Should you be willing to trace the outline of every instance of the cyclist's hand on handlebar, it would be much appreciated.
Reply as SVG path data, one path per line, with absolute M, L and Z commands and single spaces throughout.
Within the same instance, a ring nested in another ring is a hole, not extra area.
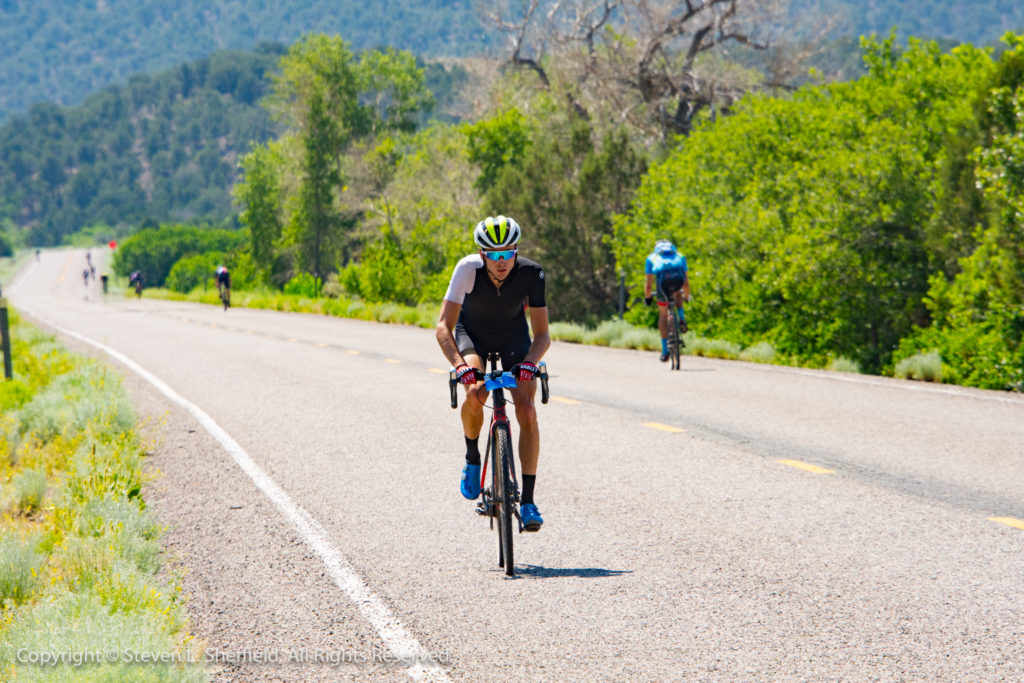
M 651 305 L 653 300 L 653 296 L 646 296 L 644 300 L 646 305 Z
M 539 375 L 540 371 L 539 367 L 533 363 L 528 361 L 525 361 L 517 365 L 516 377 L 518 381 L 529 381 L 534 380 L 537 375 Z
M 464 385 L 471 385 L 476 383 L 477 379 L 477 373 L 476 369 L 464 363 L 457 366 L 455 377 L 456 381 Z

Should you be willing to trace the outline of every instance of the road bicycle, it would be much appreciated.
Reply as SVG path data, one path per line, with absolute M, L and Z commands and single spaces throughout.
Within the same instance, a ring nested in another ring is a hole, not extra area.
M 490 392 L 492 416 L 488 430 L 488 438 L 481 470 L 481 498 L 476 509 L 477 513 L 490 519 L 490 527 L 498 531 L 498 566 L 503 568 L 507 576 L 514 576 L 513 528 L 514 522 L 520 533 L 524 530 L 519 510 L 519 490 L 512 444 L 510 423 L 506 411 L 507 400 L 503 389 L 516 388 L 516 375 L 512 372 L 503 372 L 498 369 L 499 354 L 490 353 L 487 359 L 491 368 L 490 372 L 475 370 L 477 379 L 485 381 L 485 388 Z M 541 402 L 547 405 L 549 398 L 547 364 L 541 361 L 538 365 L 540 370 Z M 458 408 L 456 371 L 453 367 L 449 373 L 451 408 Z M 489 467 L 491 475 L 490 485 L 486 486 Z
M 225 312 L 230 306 L 230 288 L 223 286 L 219 288 L 220 290 L 220 298 L 223 305 Z
M 667 329 L 668 333 L 667 342 L 670 365 L 670 370 L 679 370 L 681 349 L 685 347 L 685 341 L 682 336 L 681 325 L 678 315 L 677 309 L 675 305 L 674 294 L 662 297 L 667 301 Z
M 143 287 L 143 284 L 141 278 L 137 278 L 134 283 L 134 287 L 137 297 L 137 298 L 141 299 L 141 295 Z

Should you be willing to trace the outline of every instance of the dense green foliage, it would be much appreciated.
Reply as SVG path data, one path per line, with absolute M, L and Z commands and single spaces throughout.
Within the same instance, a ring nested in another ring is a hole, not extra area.
M 425 84 L 425 75 L 410 53 L 391 50 L 367 50 L 357 57 L 346 42 L 336 37 L 310 34 L 294 45 L 281 61 L 281 73 L 275 77 L 268 105 L 286 129 L 283 138 L 265 148 L 255 147 L 241 163 L 247 172 L 235 193 L 247 206 L 242 218 L 257 241 L 258 269 L 272 276 L 283 260 L 287 269 L 308 273 L 321 282 L 348 261 L 353 248 L 349 234 L 355 226 L 361 208 L 351 204 L 349 188 L 352 173 L 344 156 L 361 143 L 378 136 L 413 131 L 418 113 L 430 107 L 433 100 Z
M 142 272 L 147 286 L 164 286 L 173 269 L 180 259 L 216 252 L 220 254 L 238 249 L 246 236 L 246 232 L 220 229 L 205 229 L 182 225 L 163 225 L 156 228 L 147 228 L 126 239 L 117 248 L 112 263 L 113 271 L 123 276 L 137 270 Z M 210 277 L 218 264 L 214 262 L 209 272 Z M 186 275 L 182 273 L 175 276 L 177 282 Z
M 947 367 L 946 380 L 986 388 L 1024 390 L 1024 37 L 1011 40 L 1014 49 L 1004 54 L 996 69 L 989 94 L 978 102 L 979 121 L 986 144 L 971 153 L 971 160 L 977 163 L 978 184 L 984 193 L 982 205 L 987 212 L 973 234 L 978 247 L 960 258 L 958 272 L 951 278 L 940 272 L 933 275 L 925 302 L 933 322 L 902 342 L 899 355 L 905 356 L 918 351 L 937 350 Z
M 229 0 L 164 2 L 156 0 L 109 0 L 78 2 L 0 2 L 0 119 L 0 123 L 12 115 L 27 111 L 32 104 L 43 101 L 73 106 L 92 93 L 113 84 L 119 84 L 140 73 L 153 74 L 185 62 L 203 59 L 216 50 L 252 50 L 260 41 L 290 43 L 309 32 L 339 34 L 357 50 L 391 44 L 424 56 L 476 54 L 482 50 L 484 30 L 469 0 L 391 0 L 386 3 L 321 0 Z
M 966 278 L 979 287 L 975 261 L 983 261 L 992 298 L 1017 313 L 1001 325 L 993 324 L 986 309 L 974 301 L 974 317 L 986 319 L 974 336 L 992 333 L 1005 350 L 1020 348 L 1006 327 L 1020 324 L 1019 275 L 1019 241 L 1007 225 L 1019 231 L 1021 213 L 1011 216 L 1019 190 L 1002 170 L 1013 162 L 1019 131 L 1006 89 L 991 96 L 1005 105 L 989 149 L 975 152 L 964 141 L 984 141 L 978 109 L 1002 73 L 1019 88 L 1021 69 L 1011 67 L 1018 53 L 1005 53 L 999 68 L 984 51 L 963 47 L 943 55 L 934 44 L 914 43 L 900 55 L 891 41 L 870 47 L 868 75 L 854 82 L 803 88 L 788 99 L 751 97 L 738 106 L 734 115 L 696 133 L 645 178 L 632 211 L 617 223 L 615 246 L 620 265 L 629 270 L 634 287 L 640 284 L 642 260 L 657 236 L 668 235 L 679 243 L 691 261 L 695 300 L 690 309 L 705 331 L 746 345 L 765 339 L 786 356 L 821 366 L 834 354 L 854 358 L 871 373 L 890 368 L 901 339 L 923 334 L 900 357 L 938 343 L 950 333 L 949 311 L 965 308 L 962 301 L 948 299 Z M 998 358 L 942 358 L 965 367 L 954 375 L 971 376 L 970 364 L 1000 375 L 999 387 L 1014 383 L 997 367 L 1020 362 L 1006 352 Z M 975 158 L 980 156 L 982 170 L 992 168 L 988 202 L 974 188 Z M 988 233 L 994 230 L 1004 237 L 1001 243 Z M 961 268 L 951 288 L 945 283 Z M 1011 279 L 997 282 L 996 271 Z

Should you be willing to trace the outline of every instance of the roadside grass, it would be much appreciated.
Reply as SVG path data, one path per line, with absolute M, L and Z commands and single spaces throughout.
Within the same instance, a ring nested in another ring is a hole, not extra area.
M 70 354 L 50 336 L 11 315 L 15 379 L 0 383 L 0 576 L 0 681 L 206 681 L 207 675 L 188 633 L 180 586 L 162 578 L 159 529 L 142 500 L 144 450 L 135 431 L 135 417 L 118 375 L 98 362 Z M 159 659 L 142 664 L 131 659 L 141 656 Z

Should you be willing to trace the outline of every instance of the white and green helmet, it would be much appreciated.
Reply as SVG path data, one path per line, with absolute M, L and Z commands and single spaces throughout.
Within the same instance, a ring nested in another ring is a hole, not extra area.
M 511 218 L 500 215 L 496 217 L 489 217 L 479 222 L 474 231 L 474 240 L 481 249 L 504 249 L 514 247 L 520 241 L 521 233 L 519 225 Z

